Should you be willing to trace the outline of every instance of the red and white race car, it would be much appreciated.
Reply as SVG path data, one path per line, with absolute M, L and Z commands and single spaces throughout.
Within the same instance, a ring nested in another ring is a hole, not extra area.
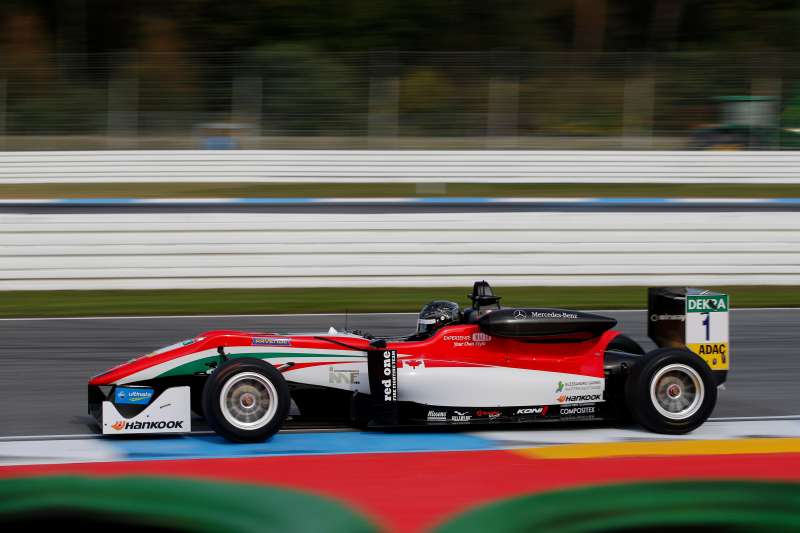
M 633 419 L 653 432 L 686 433 L 704 423 L 715 406 L 718 385 L 725 381 L 729 362 L 727 295 L 697 289 L 667 288 L 649 289 L 648 333 L 659 348 L 647 353 L 634 340 L 612 329 L 617 320 L 596 314 L 558 309 L 502 307 L 486 281 L 474 283 L 471 306 L 462 310 L 454 302 L 436 301 L 424 306 L 416 333 L 404 338 L 383 338 L 352 332 L 293 334 L 210 331 L 127 362 L 89 379 L 89 410 L 106 434 L 178 433 L 191 431 L 191 411 L 205 418 L 212 429 L 229 440 L 243 442 L 263 441 L 280 429 L 290 414 L 296 419 L 348 420 L 357 427 L 381 427 L 403 425 L 456 425 L 469 426 L 572 420 Z

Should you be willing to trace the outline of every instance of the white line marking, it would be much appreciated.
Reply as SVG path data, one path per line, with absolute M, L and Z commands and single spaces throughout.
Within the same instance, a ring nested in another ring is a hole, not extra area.
M 43 435 L 21 436 L 6 436 L 0 437 L 0 442 L 27 441 L 56 440 L 78 440 L 89 439 L 106 440 L 111 442 L 125 436 L 106 436 L 99 434 L 63 434 L 61 435 Z M 284 429 L 280 430 L 279 433 L 316 433 L 353 432 L 357 429 L 348 427 L 342 427 L 340 428 L 306 428 L 302 429 L 298 428 Z M 185 436 L 192 436 L 215 435 L 215 431 L 207 430 L 201 431 L 193 431 L 187 434 L 141 434 L 136 437 L 155 438 L 171 438 Z
M 402 312 L 396 313 L 385 312 L 381 313 L 318 313 L 254 314 L 207 315 L 167 315 L 117 316 L 101 316 L 79 317 L 43 317 L 21 318 L 0 318 L 0 321 L 33 321 L 56 320 L 108 320 L 157 319 L 202 318 L 249 318 L 288 317 L 319 317 L 332 316 L 337 317 L 403 315 L 417 315 L 417 313 L 409 312 Z
M 60 435 L 7 436 L 0 437 L 0 442 L 28 440 L 61 440 L 84 439 L 105 439 L 113 442 L 115 438 L 96 434 L 62 434 Z M 765 421 L 776 420 L 800 420 L 800 414 L 793 415 L 758 416 L 748 417 L 719 417 L 709 418 L 707 422 Z M 299 428 L 283 429 L 278 433 L 297 433 L 354 432 L 359 430 L 349 427 L 338 427 L 334 428 Z M 178 435 L 165 434 L 160 436 L 172 438 L 182 436 L 215 435 L 213 431 L 206 430 L 202 431 L 194 431 L 188 434 Z M 534 431 L 529 427 L 525 428 L 511 429 L 507 431 Z M 565 431 L 569 432 L 574 430 L 579 431 L 583 429 L 592 429 L 592 427 L 582 428 L 572 427 Z M 480 434 L 480 430 L 470 432 L 468 427 L 464 427 L 468 433 Z M 158 438 L 158 434 L 139 436 Z M 419 427 L 424 430 L 424 426 Z M 486 431 L 491 431 L 487 427 Z
M 741 416 L 709 418 L 706 422 L 719 422 L 742 421 L 757 421 L 780 420 L 800 420 L 800 415 L 777 415 L 775 416 L 765 416 L 761 417 L 755 416 Z
M 99 316 L 77 317 L 33 317 L 11 318 L 0 318 L 0 321 L 35 321 L 58 320 L 116 320 L 157 319 L 206 318 L 258 318 L 281 317 L 315 317 L 376 316 L 417 315 L 413 312 L 378 312 L 374 313 L 291 313 L 277 314 L 233 314 L 211 315 L 153 315 L 131 316 Z M 732 309 L 731 312 L 744 311 L 799 311 L 800 307 L 741 307 Z M 595 309 L 579 310 L 591 313 L 616 313 L 645 312 L 647 309 Z

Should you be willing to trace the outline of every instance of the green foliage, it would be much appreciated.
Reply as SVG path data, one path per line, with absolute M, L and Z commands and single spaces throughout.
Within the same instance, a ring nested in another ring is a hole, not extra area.
M 164 290 L 48 291 L 4 291 L 0 306 L 0 317 L 34 317 L 235 314 L 303 313 L 310 312 L 328 313 L 351 312 L 415 312 L 425 302 L 435 299 L 449 299 L 466 304 L 467 287 L 411 288 L 344 288 Z M 499 287 L 498 292 L 504 296 L 503 303 L 509 306 L 525 306 L 535 302 L 536 306 L 584 309 L 640 309 L 646 307 L 647 291 L 645 287 L 535 287 Z M 731 295 L 735 307 L 800 307 L 800 286 L 729 286 L 709 288 Z
M 7 129 L 10 133 L 19 134 L 63 133 L 78 134 L 94 133 L 104 129 L 106 123 L 105 108 L 105 92 L 88 87 L 66 82 L 53 82 L 44 89 L 36 91 L 24 91 L 22 86 L 19 91 L 10 92 Z
M 358 128 L 359 111 L 365 113 L 366 99 L 365 87 L 360 87 L 357 83 L 358 74 L 353 63 L 345 64 L 337 60 L 337 56 L 322 54 L 306 45 L 283 44 L 260 47 L 247 54 L 248 75 L 261 77 L 263 85 L 264 110 L 263 123 L 265 131 L 287 135 L 300 134 L 321 134 L 338 131 L 351 131 Z

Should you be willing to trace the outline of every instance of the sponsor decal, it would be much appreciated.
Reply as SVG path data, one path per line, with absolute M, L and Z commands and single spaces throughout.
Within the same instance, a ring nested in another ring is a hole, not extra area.
M 530 314 L 531 318 L 544 318 L 567 319 L 578 319 L 578 313 L 573 313 L 558 311 L 549 311 L 545 312 L 535 311 L 531 311 Z
M 495 419 L 501 416 L 501 412 L 496 410 L 490 411 L 482 410 L 478 410 L 474 413 L 476 417 L 486 417 L 490 419 L 490 420 Z
M 685 321 L 685 315 L 661 314 L 662 315 L 653 314 L 649 317 L 652 322 L 665 321 Z
M 547 406 L 542 406 L 540 407 L 520 408 L 516 411 L 515 415 L 538 415 L 545 416 L 547 412 L 548 408 Z
M 514 318 L 519 320 L 528 318 L 527 317 L 527 313 L 523 310 L 516 310 L 514 313 Z
M 728 343 L 691 343 L 686 346 L 692 351 L 704 359 L 712 370 L 724 370 L 729 368 L 729 348 Z
M 559 381 L 558 386 L 555 392 L 558 393 L 562 392 L 566 393 L 585 392 L 583 393 L 594 392 L 602 392 L 603 386 L 602 380 L 574 380 L 565 382 Z
M 728 299 L 728 295 L 686 295 L 686 311 L 690 313 L 727 312 L 729 310 Z
M 197 338 L 187 339 L 165 347 L 161 348 L 149 353 L 144 355 L 143 357 L 152 357 L 193 344 L 197 341 L 203 339 L 203 337 L 199 337 Z M 131 360 L 135 360 L 135 358 Z
M 114 404 L 123 404 L 146 405 L 151 401 L 154 393 L 153 389 L 147 388 L 139 388 L 117 387 L 114 392 Z
M 718 343 L 714 344 L 697 344 L 697 353 L 700 355 L 718 355 L 724 358 L 727 354 L 727 345 L 724 343 Z
M 183 429 L 183 421 L 126 421 L 122 420 L 111 425 L 112 428 L 118 431 L 129 430 L 154 429 Z
M 359 370 L 353 369 L 337 369 L 333 367 L 329 367 L 329 384 L 356 385 L 360 383 L 359 378 L 360 374 Z
M 439 411 L 429 410 L 427 416 L 427 421 L 447 421 L 447 411 Z
M 570 395 L 563 394 L 556 399 L 560 403 L 569 403 L 589 401 L 600 401 L 602 398 L 601 394 L 592 394 Z
M 471 419 L 471 415 L 468 414 L 468 411 L 458 411 L 456 410 L 451 418 L 451 421 L 456 422 L 469 422 Z
M 476 332 L 469 335 L 445 335 L 442 340 L 453 342 L 454 347 L 478 347 L 486 345 L 492 338 L 491 336 L 482 332 Z
M 382 353 L 383 363 L 383 378 L 380 383 L 383 387 L 384 397 L 384 401 L 397 401 L 397 390 L 396 385 L 397 379 L 396 356 L 396 351 L 392 350 L 387 350 Z
M 402 360 L 403 366 L 405 367 L 409 367 L 413 370 L 415 370 L 419 367 L 425 368 L 424 367 L 424 361 L 420 360 Z
M 252 346 L 291 346 L 291 338 L 266 337 L 252 337 Z
M 595 406 L 581 406 L 579 407 L 561 407 L 559 411 L 559 416 L 564 417 L 572 417 L 593 416 L 595 413 Z

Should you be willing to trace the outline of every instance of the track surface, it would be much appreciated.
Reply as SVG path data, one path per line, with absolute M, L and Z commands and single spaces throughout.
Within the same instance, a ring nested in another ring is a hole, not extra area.
M 141 318 L 8 320 L 0 320 L 0 436 L 26 435 L 88 434 L 95 431 L 91 420 L 86 414 L 86 382 L 88 377 L 120 362 L 206 330 L 231 328 L 258 331 L 298 332 L 325 331 L 330 326 L 345 327 L 344 315 L 288 315 L 284 316 L 234 317 L 145 317 Z M 732 366 L 726 390 L 721 391 L 714 417 L 737 417 L 791 415 L 800 414 L 800 361 L 795 345 L 800 336 L 800 309 L 733 310 L 731 328 Z M 387 335 L 407 333 L 414 328 L 415 316 L 411 314 L 349 315 L 348 327 Z M 619 328 L 649 348 L 653 347 L 645 333 L 645 311 L 617 311 L 606 313 L 620 320 Z

